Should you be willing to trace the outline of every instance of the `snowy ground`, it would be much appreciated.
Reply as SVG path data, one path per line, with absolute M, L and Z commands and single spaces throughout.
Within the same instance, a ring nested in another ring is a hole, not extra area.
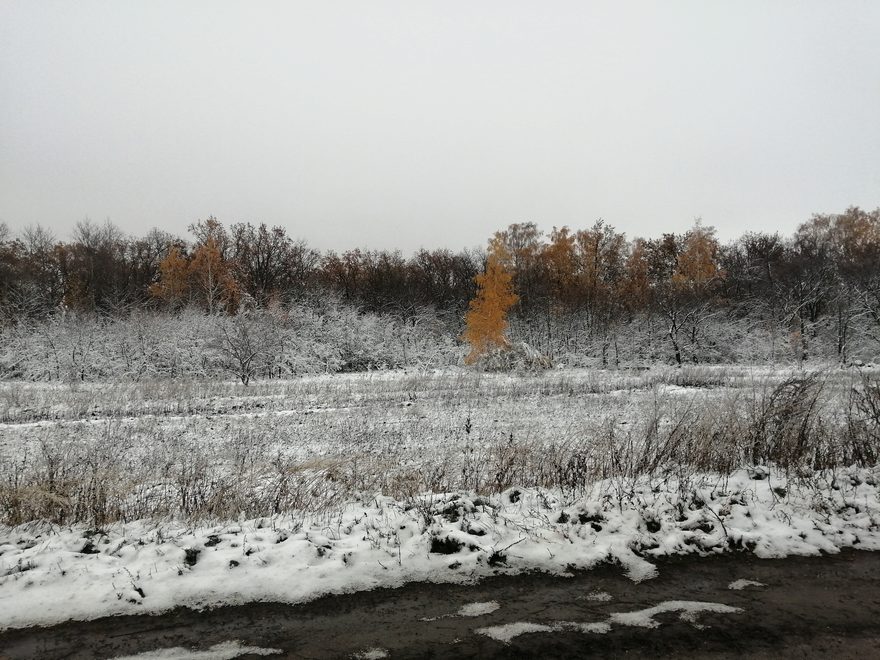
M 148 384 L 131 387 L 123 394 L 108 386 L 57 387 L 4 384 L 0 446 L 4 463 L 3 505 L 10 511 L 27 512 L 29 506 L 60 512 L 58 521 L 32 520 L 0 528 L 0 630 L 118 614 L 161 612 L 177 606 L 200 608 L 257 601 L 297 603 L 325 594 L 401 585 L 408 581 L 469 582 L 489 575 L 537 569 L 558 574 L 607 562 L 619 563 L 633 580 L 651 579 L 656 571 L 650 559 L 664 555 L 748 550 L 761 557 L 833 553 L 846 546 L 880 550 L 880 472 L 875 468 L 842 468 L 798 473 L 753 465 L 722 473 L 669 466 L 644 474 L 624 471 L 600 480 L 594 474 L 627 445 L 600 444 L 608 429 L 643 428 L 654 410 L 656 424 L 673 424 L 681 412 L 744 405 L 788 374 L 761 369 L 705 368 L 691 371 L 658 370 L 642 373 L 555 372 L 541 376 L 482 376 L 459 372 L 357 375 L 257 385 L 247 390 L 231 384 Z M 853 376 L 841 371 L 831 377 L 830 396 L 822 402 L 831 418 L 838 389 L 843 392 Z M 11 486 L 15 479 L 41 485 L 32 504 Z M 683 601 L 672 608 L 690 617 L 700 607 Z M 590 625 L 642 625 L 629 620 L 610 620 Z M 529 631 L 486 631 L 497 638 Z M 75 483 L 62 493 L 58 482 Z
M 641 502 L 622 509 L 608 496 L 613 486 L 597 483 L 595 493 L 572 502 L 551 491 L 512 489 L 488 498 L 448 495 L 426 496 L 421 507 L 380 497 L 352 504 L 334 519 L 285 516 L 200 526 L 158 521 L 110 524 L 98 532 L 80 524 L 64 528 L 38 522 L 3 531 L 0 549 L 0 619 L 4 628 L 120 614 L 157 613 L 179 605 L 195 608 L 259 601 L 296 603 L 324 594 L 399 585 L 411 580 L 465 582 L 494 574 L 536 569 L 559 574 L 609 561 L 621 564 L 633 581 L 650 579 L 657 573 L 650 560 L 661 555 L 695 553 L 708 554 L 744 549 L 763 557 L 833 553 L 846 546 L 880 551 L 880 503 L 876 473 L 854 471 L 838 475 L 837 488 L 807 489 L 791 485 L 779 474 L 756 481 L 743 471 L 726 480 L 707 478 L 701 487 L 687 490 L 680 499 L 674 487 L 658 491 L 659 482 L 636 485 Z M 777 493 L 787 488 L 785 499 Z

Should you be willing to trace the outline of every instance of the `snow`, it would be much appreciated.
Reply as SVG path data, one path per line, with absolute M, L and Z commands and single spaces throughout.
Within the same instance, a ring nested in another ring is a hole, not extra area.
M 728 589 L 733 590 L 742 590 L 748 587 L 762 587 L 766 586 L 765 584 L 760 582 L 746 579 L 739 579 L 732 582 L 728 585 Z
M 476 632 L 483 635 L 504 643 L 508 643 L 516 637 L 524 634 L 540 632 L 553 632 L 555 628 L 549 625 L 523 622 L 512 623 L 477 629 Z
M 36 521 L 0 529 L 0 630 L 125 614 L 160 613 L 179 606 L 197 609 L 257 601 L 300 603 L 317 597 L 420 581 L 470 583 L 488 576 L 538 570 L 560 575 L 606 563 L 616 563 L 634 582 L 654 578 L 656 557 L 746 550 L 761 558 L 837 553 L 842 548 L 880 549 L 880 469 L 839 468 L 806 476 L 769 466 L 748 465 L 730 474 L 695 473 L 687 466 L 659 466 L 657 478 L 625 476 L 596 481 L 592 473 L 567 488 L 522 488 L 517 476 L 482 473 L 473 465 L 504 465 L 505 451 L 526 452 L 527 483 L 541 483 L 536 472 L 573 453 L 600 461 L 607 420 L 636 428 L 657 408 L 691 393 L 696 408 L 748 398 L 755 388 L 785 377 L 786 371 L 704 366 L 699 371 L 653 369 L 643 373 L 558 370 L 542 375 L 481 374 L 463 371 L 353 374 L 256 383 L 248 389 L 224 382 L 158 382 L 124 385 L 0 384 L 0 474 L 8 485 L 21 475 L 26 459 L 35 473 L 59 460 L 76 469 L 94 464 L 97 476 L 121 467 L 116 486 L 138 485 L 119 506 L 118 523 L 57 525 Z M 200 486 L 222 504 L 233 501 L 219 513 L 180 514 L 180 492 L 191 475 L 180 466 L 203 467 Z M 274 509 L 269 476 L 302 475 L 282 483 L 303 489 Z M 674 385 L 704 372 L 708 381 L 727 380 L 730 387 L 703 388 Z M 473 603 L 446 617 L 489 615 L 488 603 Z M 581 598 L 602 602 L 609 596 L 596 591 Z M 831 415 L 837 404 L 833 397 L 824 404 Z M 26 494 L 42 502 L 39 488 Z M 849 393 L 845 372 L 837 374 Z M 285 514 L 257 516 L 275 510 Z
M 457 613 L 457 616 L 462 617 L 475 617 L 487 615 L 500 609 L 500 605 L 495 601 L 491 601 L 487 602 L 478 602 L 465 605 L 460 608 Z
M 374 647 L 355 654 L 353 657 L 357 660 L 381 660 L 390 656 L 387 650 L 382 648 Z
M 455 614 L 449 614 L 438 617 L 424 617 L 419 620 L 423 621 L 435 621 L 439 619 L 459 617 L 477 617 L 487 615 L 500 609 L 500 605 L 495 601 L 477 602 L 464 605 Z
M 217 644 L 205 650 L 200 651 L 177 647 L 156 650 L 131 656 L 120 656 L 113 660 L 230 660 L 245 655 L 253 655 L 266 656 L 282 654 L 283 650 L 277 649 L 243 646 L 237 641 L 230 641 Z
M 681 620 L 692 623 L 696 623 L 696 616 L 703 612 L 726 613 L 737 613 L 742 609 L 723 604 L 694 601 L 666 601 L 650 608 L 631 612 L 610 614 L 609 623 L 636 627 L 655 628 L 661 625 L 653 618 L 659 614 L 671 612 L 680 612 Z
M 606 621 L 588 622 L 554 621 L 548 624 L 528 622 L 518 622 L 476 629 L 476 633 L 483 635 L 504 643 L 508 643 L 518 636 L 531 633 L 570 631 L 592 634 L 607 634 L 616 625 L 635 627 L 656 628 L 661 625 L 653 618 L 659 614 L 679 611 L 681 620 L 688 622 L 698 628 L 704 628 L 697 621 L 697 615 L 705 612 L 731 614 L 741 612 L 740 608 L 718 603 L 694 601 L 666 601 L 655 606 L 637 611 L 610 614 Z
M 572 630 L 589 634 L 605 634 L 611 630 L 611 625 L 606 622 L 592 622 L 588 623 L 569 623 L 563 624 L 563 629 Z
M 493 574 L 540 570 L 560 575 L 611 561 L 619 564 L 630 578 L 641 581 L 657 573 L 652 558 L 680 554 L 717 554 L 733 548 L 751 549 L 759 558 L 834 553 L 846 547 L 880 550 L 880 506 L 875 479 L 855 472 L 848 483 L 836 472 L 838 488 L 816 489 L 817 480 L 804 487 L 775 471 L 770 480 L 752 481 L 743 469 L 722 482 L 713 474 L 690 480 L 686 490 L 672 480 L 634 482 L 637 499 L 622 501 L 609 496 L 615 484 L 597 483 L 592 491 L 574 500 L 557 490 L 519 489 L 481 498 L 465 493 L 426 496 L 419 506 L 377 495 L 349 504 L 337 514 L 298 514 L 195 526 L 186 522 L 146 520 L 108 525 L 98 530 L 82 525 L 59 527 L 40 522 L 0 528 L 0 628 L 6 629 L 125 614 L 159 613 L 180 606 L 198 609 L 257 601 L 299 603 L 327 594 L 397 586 L 409 581 L 470 582 Z M 579 511 L 601 516 L 601 525 L 579 522 Z M 770 485 L 786 485 L 785 499 L 774 494 Z M 657 521 L 658 531 L 647 531 L 646 519 Z M 488 608 L 488 604 L 473 604 L 469 612 Z

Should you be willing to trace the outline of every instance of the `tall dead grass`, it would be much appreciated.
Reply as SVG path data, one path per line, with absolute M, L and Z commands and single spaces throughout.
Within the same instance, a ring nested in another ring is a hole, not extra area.
M 51 425 L 34 441 L 11 453 L 0 465 L 0 521 L 8 526 L 34 520 L 95 525 L 145 518 L 221 519 L 268 516 L 289 511 L 330 512 L 349 502 L 372 498 L 378 493 L 412 501 L 420 494 L 464 490 L 487 495 L 515 486 L 555 488 L 577 496 L 599 480 L 614 480 L 622 497 L 643 477 L 675 477 L 679 483 L 698 473 L 729 474 L 739 468 L 769 464 L 797 476 L 840 466 L 874 466 L 880 453 L 880 381 L 871 373 L 791 373 L 747 382 L 743 374 L 713 370 L 682 375 L 634 374 L 613 380 L 604 392 L 648 390 L 644 405 L 629 414 L 609 413 L 594 423 L 541 429 L 542 418 L 525 433 L 517 427 L 492 426 L 458 414 L 503 399 L 541 402 L 550 396 L 582 407 L 584 391 L 600 382 L 563 375 L 535 380 L 469 375 L 425 375 L 340 381 L 322 379 L 250 388 L 248 401 L 231 396 L 241 390 L 229 384 L 160 384 L 130 405 L 137 415 L 154 409 L 178 394 L 200 401 L 180 404 L 223 412 L 209 421 L 217 439 L 208 443 L 151 418 L 133 426 L 109 417 L 64 436 Z M 300 416 L 300 425 L 281 425 L 281 418 L 271 416 L 239 426 L 224 426 L 223 413 L 255 409 L 268 410 L 291 406 L 349 406 L 356 416 L 310 421 L 313 416 Z M 396 426 L 378 418 L 389 402 L 424 405 L 424 413 Z M 316 453 L 287 451 L 323 433 L 334 433 L 335 444 Z M 103 395 L 87 399 L 105 407 L 114 401 Z M 47 393 L 42 406 L 57 406 L 56 393 Z M 12 443 L 15 427 L 6 426 L 2 440 Z M 449 411 L 442 421 L 428 419 L 432 411 Z M 684 395 L 668 388 L 689 387 Z M 705 391 L 725 387 L 709 397 Z

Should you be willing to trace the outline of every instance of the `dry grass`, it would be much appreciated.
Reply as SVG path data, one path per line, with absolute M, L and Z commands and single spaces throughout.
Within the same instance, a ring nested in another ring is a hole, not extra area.
M 680 484 L 698 472 L 728 475 L 737 468 L 759 464 L 774 465 L 800 477 L 817 470 L 852 465 L 874 465 L 880 452 L 880 386 L 875 375 L 841 371 L 825 373 L 754 373 L 744 369 L 694 368 L 645 372 L 565 373 L 515 377 L 457 372 L 340 377 L 254 384 L 247 389 L 232 383 L 170 381 L 111 387 L 48 387 L 4 384 L 1 415 L 8 422 L 0 431 L 6 457 L 0 466 L 0 521 L 12 525 L 42 518 L 59 524 L 82 522 L 97 526 L 120 520 L 177 517 L 191 520 L 268 516 L 289 511 L 332 512 L 348 502 L 384 494 L 415 503 L 421 494 L 463 490 L 487 495 L 515 486 L 556 488 L 576 496 L 601 479 L 615 482 L 619 497 L 626 497 L 639 478 L 671 476 Z M 57 418 L 67 421 L 25 426 L 25 422 Z

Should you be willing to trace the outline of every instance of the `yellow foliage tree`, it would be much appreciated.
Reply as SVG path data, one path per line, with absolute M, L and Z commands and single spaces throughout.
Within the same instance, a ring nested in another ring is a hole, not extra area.
M 229 241 L 228 235 L 220 222 L 212 216 L 207 219 L 190 225 L 189 230 L 198 238 L 190 257 L 185 256 L 177 246 L 172 246 L 167 255 L 159 265 L 159 280 L 148 288 L 150 295 L 172 306 L 179 306 L 194 302 L 202 306 L 211 316 L 223 311 L 235 315 L 242 295 L 234 271 L 235 264 L 226 257 Z
M 190 269 L 191 280 L 209 314 L 214 314 L 224 308 L 227 312 L 234 313 L 237 308 L 240 296 L 240 292 L 229 263 L 223 258 L 217 242 L 214 237 L 209 237 L 206 242 L 199 246 L 193 253 Z
M 508 347 L 509 343 L 505 335 L 508 326 L 507 315 L 510 308 L 518 301 L 518 297 L 513 291 L 513 276 L 509 268 L 511 256 L 501 240 L 496 237 L 490 244 L 485 272 L 475 277 L 478 288 L 476 297 L 471 300 L 466 318 L 466 328 L 462 337 L 471 345 L 471 351 L 464 361 L 471 365 L 493 347 L 502 348 Z
M 188 300 L 190 288 L 189 283 L 189 263 L 186 257 L 182 254 L 178 247 L 174 245 L 159 265 L 160 276 L 158 281 L 149 287 L 149 294 L 153 297 L 159 299 L 172 306 L 179 306 Z
M 672 278 L 672 282 L 676 286 L 701 291 L 724 276 L 723 272 L 718 265 L 718 254 L 720 249 L 714 234 L 714 229 L 710 227 L 703 227 L 698 221 L 685 237 L 684 248 L 677 257 L 677 269 Z
M 632 242 L 632 247 L 625 263 L 625 275 L 621 287 L 621 294 L 625 305 L 631 309 L 639 309 L 645 306 L 649 300 L 651 286 L 650 281 L 650 265 L 644 239 L 637 238 Z

